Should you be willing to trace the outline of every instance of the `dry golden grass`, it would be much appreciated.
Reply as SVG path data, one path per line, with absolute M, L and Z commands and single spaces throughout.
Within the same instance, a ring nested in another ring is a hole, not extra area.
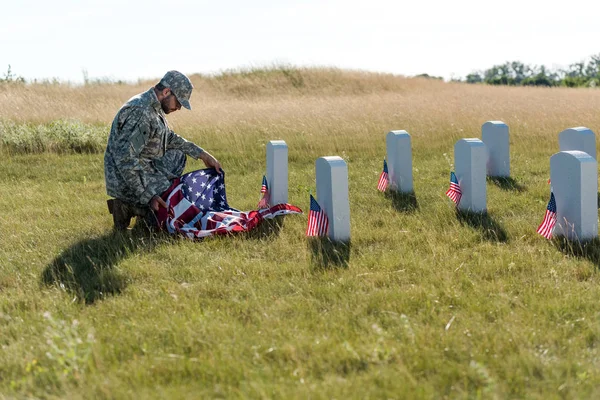
M 328 130 L 337 123 L 345 127 L 367 123 L 388 125 L 390 129 L 400 125 L 415 135 L 424 134 L 432 138 L 448 127 L 456 126 L 457 135 L 467 127 L 479 128 L 481 122 L 494 118 L 503 120 L 516 130 L 526 129 L 529 136 L 545 135 L 548 127 L 583 125 L 593 127 L 599 125 L 600 91 L 590 89 L 507 87 L 445 83 L 437 80 L 358 72 L 345 72 L 332 69 L 298 69 L 291 72 L 302 77 L 302 85 L 298 86 L 279 70 L 223 75 L 217 77 L 191 76 L 196 88 L 192 97 L 193 112 L 183 110 L 169 117 L 175 127 L 205 126 L 215 128 L 239 130 L 241 127 L 283 123 L 287 129 L 302 131 L 308 123 L 312 128 L 325 126 Z M 134 85 L 98 85 L 80 86 L 37 84 L 0 86 L 0 118 L 24 122 L 44 123 L 58 119 L 77 119 L 84 122 L 109 124 L 120 106 L 132 96 L 151 87 L 154 82 L 149 81 Z

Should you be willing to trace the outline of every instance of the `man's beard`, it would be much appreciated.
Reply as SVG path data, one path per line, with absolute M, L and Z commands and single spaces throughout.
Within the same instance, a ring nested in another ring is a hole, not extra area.
M 172 111 L 169 108 L 168 103 L 169 97 L 167 96 L 160 101 L 162 110 L 167 114 L 168 114 Z

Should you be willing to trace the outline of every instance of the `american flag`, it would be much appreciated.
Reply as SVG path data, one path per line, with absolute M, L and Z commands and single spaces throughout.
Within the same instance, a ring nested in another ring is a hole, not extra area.
M 255 227 L 265 219 L 270 219 L 280 215 L 303 213 L 302 210 L 295 206 L 288 204 L 280 204 L 264 209 L 244 212 L 231 208 L 227 202 L 224 173 L 218 174 L 215 169 L 211 168 L 191 172 L 175 179 L 169 189 L 161 195 L 167 204 L 167 209 L 161 207 L 158 213 L 158 220 L 161 227 L 165 227 L 172 234 L 181 234 L 189 238 L 200 238 L 220 234 L 249 231 Z
M 446 193 L 446 194 L 457 206 L 460 202 L 460 198 L 461 200 L 462 194 L 461 189 L 456 176 L 454 172 L 451 172 L 450 181 L 450 187 Z
M 382 192 L 385 192 L 389 184 L 389 179 L 387 163 L 385 159 L 384 158 L 383 166 L 383 170 L 379 178 L 377 189 Z
M 268 198 L 269 198 L 269 194 L 267 181 L 265 176 L 263 176 L 262 184 L 261 189 L 262 197 L 258 204 L 257 208 L 260 209 L 264 209 L 269 207 Z
M 555 198 L 553 193 L 551 191 L 551 196 L 546 211 L 544 218 L 541 224 L 536 231 L 547 239 L 551 239 L 553 234 L 554 229 L 556 222 L 556 203 Z
M 308 219 L 308 224 L 306 234 L 306 236 L 324 236 L 328 234 L 328 217 L 311 194 L 310 197 L 310 209 Z

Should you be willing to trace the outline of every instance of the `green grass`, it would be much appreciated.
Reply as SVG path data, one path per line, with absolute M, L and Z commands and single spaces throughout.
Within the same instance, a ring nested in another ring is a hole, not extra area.
M 110 128 L 102 125 L 85 124 L 76 120 L 57 120 L 47 124 L 17 123 L 8 120 L 0 121 L 0 151 L 12 154 L 26 154 L 48 152 L 63 153 L 96 153 L 104 151 Z
M 444 193 L 448 185 L 452 147 L 457 138 L 481 125 L 477 118 L 456 118 L 454 125 L 428 129 L 435 122 L 408 120 L 412 125 L 415 197 L 381 195 L 375 189 L 385 151 L 384 137 L 390 122 L 371 117 L 368 109 L 350 121 L 296 123 L 285 120 L 242 124 L 230 132 L 217 126 L 185 125 L 179 131 L 217 155 L 226 170 L 230 205 L 249 210 L 257 203 L 264 166 L 264 145 L 267 139 L 285 139 L 290 149 L 289 202 L 308 210 L 308 192 L 314 192 L 314 161 L 318 156 L 338 154 L 348 161 L 352 239 L 349 244 L 337 246 L 304 238 L 307 214 L 287 217 L 247 235 L 213 238 L 199 242 L 148 234 L 137 228 L 125 234 L 113 234 L 105 200 L 102 153 L 9 152 L 0 165 L 0 391 L 7 398 L 579 398 L 596 398 L 599 394 L 600 296 L 598 242 L 581 249 L 543 239 L 535 231 L 543 216 L 548 197 L 549 156 L 558 148 L 556 122 L 530 137 L 529 128 L 536 120 L 510 121 L 513 182 L 488 182 L 488 216 L 458 215 Z M 203 165 L 190 159 L 188 171 Z

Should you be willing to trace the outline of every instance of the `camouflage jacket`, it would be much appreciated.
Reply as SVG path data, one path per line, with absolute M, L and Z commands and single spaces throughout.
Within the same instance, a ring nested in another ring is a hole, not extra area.
M 197 160 L 204 150 L 174 133 L 169 127 L 159 101 L 152 87 L 151 89 L 132 98 L 122 106 L 113 121 L 105 153 L 104 162 L 106 187 L 108 195 L 131 203 L 144 205 L 149 203 L 152 197 L 165 191 L 171 185 L 170 180 L 176 177 L 154 165 L 154 161 L 161 158 L 168 149 L 177 149 Z

